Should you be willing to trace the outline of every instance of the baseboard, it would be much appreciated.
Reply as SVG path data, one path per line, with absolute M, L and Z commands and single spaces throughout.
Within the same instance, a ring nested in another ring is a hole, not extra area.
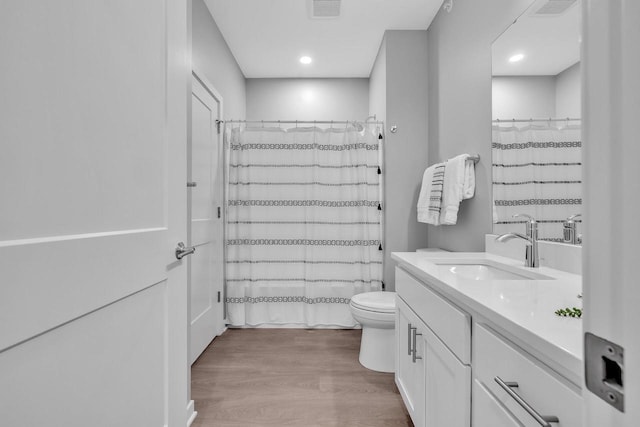
M 338 329 L 342 330 L 357 329 L 361 329 L 361 325 L 357 324 L 353 326 L 320 325 L 310 326 L 301 324 L 261 324 L 257 325 L 227 325 L 227 329 L 262 329 L 260 328 L 269 329 Z
M 187 406 L 187 427 L 190 427 L 197 416 L 197 411 L 195 411 L 195 407 L 194 400 L 190 400 Z

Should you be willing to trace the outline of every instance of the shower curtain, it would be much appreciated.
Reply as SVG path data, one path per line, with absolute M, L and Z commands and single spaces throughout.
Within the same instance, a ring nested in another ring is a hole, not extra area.
M 352 327 L 356 325 L 349 311 L 350 298 L 357 293 L 381 290 L 382 280 L 381 204 L 379 155 L 381 151 L 382 135 L 380 128 L 370 124 L 351 124 L 323 129 L 316 127 L 251 127 L 247 125 L 227 124 L 225 131 L 228 156 L 226 303 L 229 323 L 233 326 L 279 325 L 312 327 L 321 326 Z
M 562 222 L 570 216 L 581 212 L 582 203 L 581 182 L 581 131 L 579 122 L 572 121 L 570 125 L 562 121 L 558 127 L 551 122 L 534 122 L 521 127 L 512 125 L 493 125 L 493 165 L 494 233 L 500 234 L 515 231 L 524 232 L 524 225 L 518 227 L 513 224 L 524 222 L 522 218 L 512 218 L 513 214 L 524 213 L 531 215 L 539 222 L 539 240 L 562 241 Z

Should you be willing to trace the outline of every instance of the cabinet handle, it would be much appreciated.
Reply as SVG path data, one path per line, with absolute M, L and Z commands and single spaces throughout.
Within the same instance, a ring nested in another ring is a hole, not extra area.
M 408 347 L 407 345 L 408 351 L 408 356 L 411 356 L 412 352 L 412 328 L 413 330 L 411 323 L 408 323 Z
M 422 334 L 421 333 L 417 333 L 417 328 L 415 327 L 413 328 L 412 329 L 412 339 L 413 343 L 412 356 L 412 362 L 416 364 L 416 360 L 421 360 L 422 358 L 421 356 L 417 356 L 417 336 L 422 336 Z
M 496 383 L 526 411 L 543 427 L 552 427 L 550 423 L 558 423 L 559 421 L 558 417 L 552 416 L 541 415 L 526 402 L 521 396 L 516 393 L 513 389 L 518 387 L 518 382 L 504 382 L 500 377 L 496 376 L 494 379 Z

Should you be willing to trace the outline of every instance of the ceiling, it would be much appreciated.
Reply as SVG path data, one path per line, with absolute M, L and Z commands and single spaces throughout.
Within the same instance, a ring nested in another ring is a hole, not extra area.
M 310 0 L 204 0 L 246 78 L 306 78 L 369 77 L 376 56 L 386 29 L 401 30 L 427 30 L 444 0 L 342 0 L 339 18 L 310 19 Z M 310 56 L 314 61 L 308 65 L 301 64 L 298 59 L 304 55 Z
M 580 60 L 580 17 L 581 9 L 578 2 L 561 14 L 555 15 L 539 15 L 535 13 L 546 0 L 538 0 L 492 44 L 492 63 L 494 76 L 523 75 L 533 76 L 538 75 L 555 76 Z M 526 55 L 522 61 L 514 63 L 507 62 L 509 58 L 518 53 Z

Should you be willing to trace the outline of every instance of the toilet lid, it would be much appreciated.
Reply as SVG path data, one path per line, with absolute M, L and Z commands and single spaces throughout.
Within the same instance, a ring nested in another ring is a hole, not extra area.
M 364 310 L 382 312 L 395 312 L 395 298 L 396 292 L 367 292 L 355 295 L 351 299 L 351 304 L 356 307 Z

